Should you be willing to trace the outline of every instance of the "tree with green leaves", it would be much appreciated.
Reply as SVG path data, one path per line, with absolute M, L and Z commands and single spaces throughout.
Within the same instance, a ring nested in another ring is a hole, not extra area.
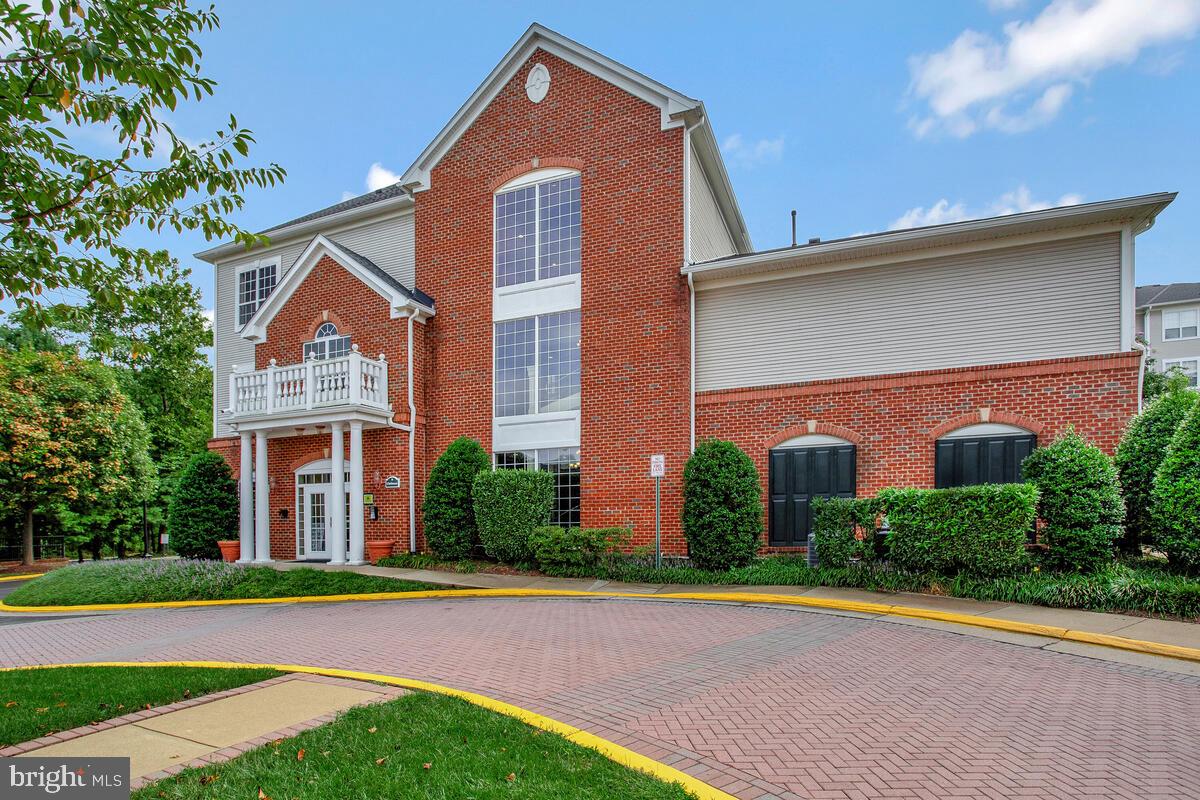
M 690 557 L 699 568 L 713 570 L 724 570 L 747 565 L 753 560 L 760 544 L 763 528 L 762 490 L 757 469 L 749 456 L 732 442 L 714 439 L 699 443 L 684 466 L 682 523 Z
M 1196 402 L 1192 407 L 1176 431 L 1155 476 L 1152 494 L 1151 514 L 1158 545 L 1167 555 L 1169 563 L 1175 568 L 1195 574 L 1200 572 L 1200 402 Z
M 207 450 L 193 456 L 180 475 L 177 489 L 170 505 L 168 526 L 172 548 L 180 555 L 189 558 L 214 559 L 221 558 L 217 541 L 239 538 L 239 504 L 236 484 L 229 466 L 219 454 Z
M 86 513 L 94 509 L 139 503 L 153 488 L 153 469 L 146 452 L 147 438 L 139 411 L 120 390 L 110 368 L 68 353 L 51 353 L 28 350 L 0 350 L 0 500 L 7 513 L 19 513 L 24 519 L 23 561 L 33 563 L 34 513 L 61 508 Z
M 45 305 L 44 294 L 65 289 L 81 290 L 97 305 L 120 309 L 141 281 L 162 279 L 172 262 L 166 251 L 132 247 L 121 238 L 133 226 L 155 231 L 199 231 L 207 238 L 232 238 L 250 245 L 265 240 L 232 224 L 224 218 L 243 206 L 246 188 L 271 186 L 285 177 L 282 167 L 240 168 L 234 163 L 248 152 L 254 137 L 232 117 L 211 139 L 194 144 L 174 131 L 169 118 L 181 102 L 213 95 L 215 81 L 202 75 L 198 36 L 220 26 L 215 11 L 191 8 L 187 0 L 44 0 L 32 3 L 0 0 L 0 217 L 0 299 L 12 298 L 39 324 L 68 316 L 73 309 L 62 303 Z M 83 142 L 96 142 L 100 133 L 112 140 L 84 150 Z

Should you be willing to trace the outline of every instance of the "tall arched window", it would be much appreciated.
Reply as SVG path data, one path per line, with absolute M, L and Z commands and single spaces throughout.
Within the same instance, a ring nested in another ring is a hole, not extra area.
M 331 322 L 325 322 L 317 328 L 314 340 L 303 344 L 303 360 L 338 358 L 349 354 L 351 349 L 350 335 L 340 335 L 337 326 Z

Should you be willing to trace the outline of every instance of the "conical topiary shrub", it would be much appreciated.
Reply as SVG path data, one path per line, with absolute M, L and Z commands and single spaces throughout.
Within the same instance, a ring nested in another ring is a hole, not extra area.
M 747 565 L 755 556 L 762 536 L 763 516 L 759 476 L 751 458 L 730 441 L 710 440 L 699 444 L 685 466 L 683 478 L 684 501 L 682 515 L 683 529 L 692 561 L 703 569 L 724 570 Z
M 460 437 L 450 444 L 437 460 L 431 471 L 426 487 L 422 509 L 426 542 L 434 554 L 446 560 L 456 560 L 470 556 L 479 542 L 472 500 L 472 487 L 478 473 L 491 469 L 489 455 L 478 442 L 468 437 Z
M 170 544 L 175 553 L 188 558 L 220 559 L 217 541 L 238 539 L 239 517 L 239 505 L 236 482 L 226 461 L 217 452 L 205 451 L 192 457 L 181 474 L 169 509 L 168 526 Z

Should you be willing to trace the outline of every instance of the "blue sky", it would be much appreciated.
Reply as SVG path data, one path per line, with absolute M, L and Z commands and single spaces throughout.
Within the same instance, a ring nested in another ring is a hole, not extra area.
M 290 173 L 284 186 L 253 194 L 235 221 L 257 230 L 332 203 L 403 171 L 532 21 L 540 22 L 707 104 L 756 248 L 780 247 L 790 240 L 789 210 L 798 209 L 799 236 L 826 238 L 1071 202 L 1099 200 L 1164 190 L 1180 191 L 1180 198 L 1138 242 L 1138 283 L 1200 280 L 1196 253 L 1200 252 L 1200 54 L 1197 44 L 1200 0 L 1106 0 L 1051 3 L 1015 0 L 755 4 L 692 6 L 692 16 L 653 3 L 381 3 L 251 2 L 216 0 L 223 27 L 203 39 L 206 72 L 220 83 L 215 98 L 180 109 L 173 118 L 179 133 L 200 140 L 233 112 L 259 140 L 251 160 L 280 162 Z M 138 243 L 169 249 L 194 270 L 208 305 L 212 303 L 212 269 L 190 256 L 207 245 L 201 237 L 134 236 Z

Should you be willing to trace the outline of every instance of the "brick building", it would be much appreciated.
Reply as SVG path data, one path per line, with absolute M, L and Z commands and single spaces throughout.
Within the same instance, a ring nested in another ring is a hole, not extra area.
M 804 544 L 813 496 L 872 494 L 887 485 L 938 486 L 1014 479 L 1022 455 L 1070 425 L 1110 451 L 1137 405 L 1140 358 L 1133 341 L 1133 240 L 1174 197 L 1161 194 L 754 252 L 703 104 L 536 24 L 526 32 L 396 184 L 266 230 L 270 245 L 250 251 L 229 243 L 198 254 L 216 269 L 214 439 L 240 478 L 243 560 L 300 559 L 362 562 L 369 541 L 421 550 L 420 502 L 430 467 L 449 443 L 463 434 L 481 441 L 499 468 L 542 468 L 556 475 L 555 523 L 632 527 L 637 544 L 653 540 L 653 485 L 646 475 L 649 455 L 664 454 L 663 539 L 666 552 L 685 552 L 679 521 L 682 466 L 697 439 L 729 438 L 751 455 L 763 476 L 766 547 L 787 548 Z

